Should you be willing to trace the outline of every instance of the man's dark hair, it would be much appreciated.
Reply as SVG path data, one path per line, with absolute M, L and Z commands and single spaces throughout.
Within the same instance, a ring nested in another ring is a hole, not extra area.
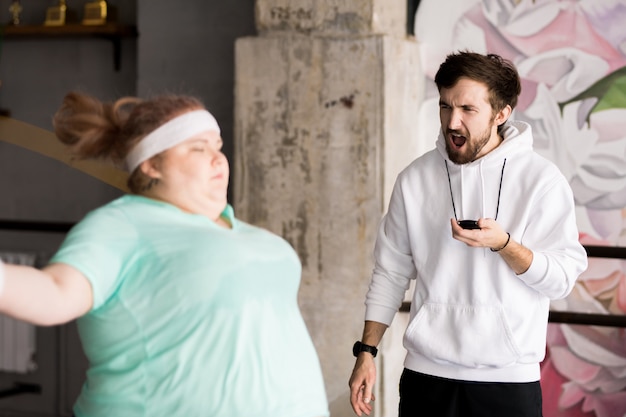
M 452 88 L 462 76 L 485 84 L 488 88 L 490 104 L 495 114 L 508 104 L 514 109 L 521 91 L 521 84 L 519 75 L 514 65 L 509 61 L 496 54 L 489 54 L 485 55 L 466 51 L 462 51 L 448 55 L 446 59 L 441 65 L 435 77 L 435 82 L 439 91 L 443 88 Z

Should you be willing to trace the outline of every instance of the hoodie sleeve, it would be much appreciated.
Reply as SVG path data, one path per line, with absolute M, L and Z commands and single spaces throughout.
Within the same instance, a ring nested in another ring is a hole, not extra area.
M 578 277 L 587 267 L 587 256 L 585 250 L 579 241 L 579 235 L 575 215 L 573 194 L 565 178 L 558 174 L 538 200 L 539 202 L 524 233 L 521 243 L 533 252 L 533 260 L 528 270 L 519 276 L 526 284 L 550 299 L 560 299 L 565 297 L 571 292 Z
M 374 250 L 374 268 L 372 278 L 366 298 L 366 312 L 365 319 L 390 325 L 404 298 L 405 293 L 409 287 L 410 280 L 415 278 L 416 272 L 410 248 L 404 200 L 400 181 L 396 181 L 390 201 L 388 212 L 383 218 L 380 225 Z

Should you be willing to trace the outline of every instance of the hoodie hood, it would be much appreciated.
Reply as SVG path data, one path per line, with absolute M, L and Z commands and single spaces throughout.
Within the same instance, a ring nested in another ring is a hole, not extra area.
M 503 140 L 500 145 L 484 156 L 470 163 L 459 165 L 451 162 L 446 151 L 445 138 L 441 130 L 436 145 L 437 149 L 443 159 L 443 175 L 447 175 L 446 182 L 448 183 L 452 209 L 457 220 L 476 220 L 480 218 L 492 218 L 497 220 L 500 206 L 500 198 L 502 190 L 511 187 L 510 180 L 507 184 L 506 166 L 512 162 L 518 154 L 532 152 L 532 134 L 530 125 L 524 122 L 516 121 L 507 121 L 502 129 Z

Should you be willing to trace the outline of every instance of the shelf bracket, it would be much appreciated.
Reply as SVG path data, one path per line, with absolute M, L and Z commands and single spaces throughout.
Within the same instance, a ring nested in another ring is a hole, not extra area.
M 0 390 L 0 398 L 10 397 L 18 395 L 31 393 L 32 394 L 41 394 L 41 386 L 36 384 L 25 383 L 15 382 L 13 387 L 8 389 Z

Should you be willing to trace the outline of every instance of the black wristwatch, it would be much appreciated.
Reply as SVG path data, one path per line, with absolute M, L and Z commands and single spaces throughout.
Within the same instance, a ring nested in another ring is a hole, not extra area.
M 364 344 L 360 341 L 356 341 L 354 345 L 353 346 L 353 354 L 356 358 L 360 352 L 368 352 L 374 357 L 376 357 L 378 350 L 376 347 Z

